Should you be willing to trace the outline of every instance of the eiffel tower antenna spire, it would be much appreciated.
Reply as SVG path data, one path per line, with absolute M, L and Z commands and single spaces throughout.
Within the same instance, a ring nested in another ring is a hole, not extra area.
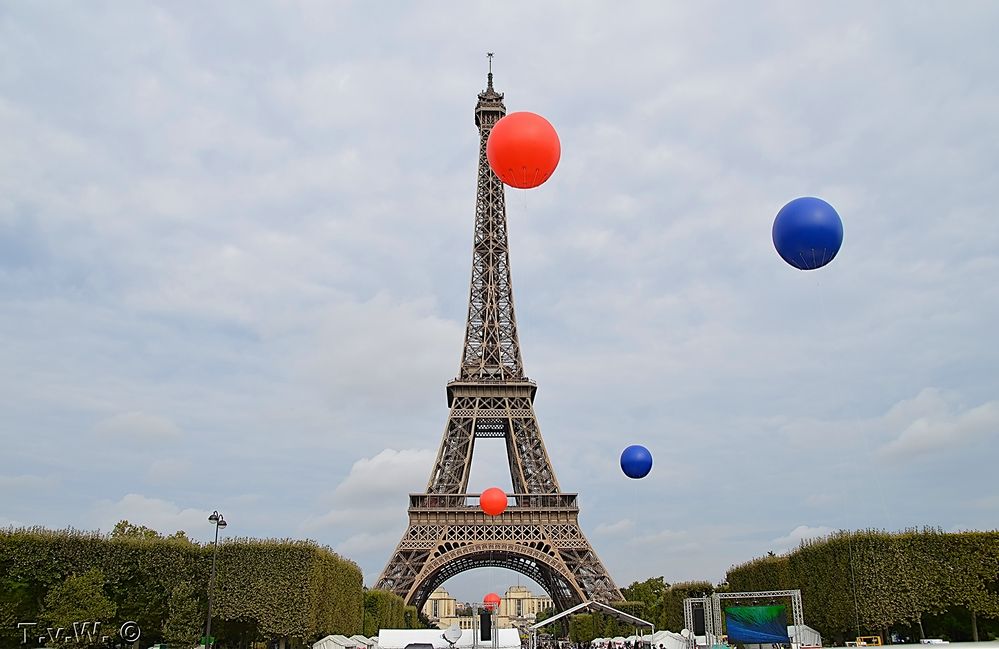
M 491 53 L 487 54 L 490 63 L 486 89 L 478 94 L 474 119 L 480 135 L 470 291 L 467 324 L 458 375 L 446 387 L 449 416 L 425 494 L 410 494 L 409 526 L 375 585 L 398 594 L 409 604 L 422 607 L 432 592 L 451 577 L 471 569 L 488 566 L 508 568 L 531 578 L 542 586 L 561 610 L 586 600 L 609 602 L 623 597 L 580 529 L 576 494 L 561 492 L 533 408 L 537 385 L 524 375 L 514 310 L 503 184 L 491 170 L 486 157 L 487 140 L 493 127 L 506 113 L 503 96 L 492 87 Z M 478 494 L 466 493 L 476 438 L 499 438 L 505 441 L 513 491 L 513 503 L 499 516 L 488 517 L 478 507 Z

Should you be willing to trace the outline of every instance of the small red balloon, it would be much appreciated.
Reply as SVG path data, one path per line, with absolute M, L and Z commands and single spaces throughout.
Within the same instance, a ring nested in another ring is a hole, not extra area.
M 496 610 L 499 606 L 501 599 L 499 595 L 495 593 L 490 593 L 485 596 L 483 601 L 485 606 L 488 610 L 492 611 Z
M 484 513 L 490 516 L 496 516 L 502 514 L 505 510 L 507 506 L 507 496 L 500 488 L 493 487 L 484 491 L 480 496 L 480 506 Z
M 532 188 L 541 185 L 552 175 L 560 159 L 560 143 L 556 131 L 544 117 L 530 112 L 516 112 L 505 116 L 493 126 L 487 142 L 486 153 L 489 165 L 502 182 L 516 188 Z

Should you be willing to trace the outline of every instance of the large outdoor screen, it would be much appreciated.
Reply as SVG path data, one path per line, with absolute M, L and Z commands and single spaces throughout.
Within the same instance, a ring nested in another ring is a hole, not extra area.
M 726 626 L 729 641 L 750 644 L 786 643 L 790 642 L 787 630 L 785 606 L 749 606 L 725 608 Z

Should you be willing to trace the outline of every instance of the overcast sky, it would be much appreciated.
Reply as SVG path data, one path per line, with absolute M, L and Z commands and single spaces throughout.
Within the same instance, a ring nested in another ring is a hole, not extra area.
M 582 528 L 620 586 L 649 576 L 720 581 L 729 566 L 841 527 L 993 529 L 999 516 L 999 343 L 999 4 L 992 2 L 760 3 L 316 3 L 5 2 L 0 11 L 0 524 L 109 530 L 119 518 L 208 540 L 214 508 L 230 521 L 226 536 L 310 537 L 357 561 L 372 585 L 406 526 L 407 492 L 424 490 L 447 417 L 444 386 L 457 372 L 467 306 L 478 140 L 472 111 L 493 50 L 495 82 L 509 109 L 545 115 L 560 133 L 563 160 L 551 180 L 537 190 L 507 192 L 516 305 L 526 371 L 540 385 L 535 409 L 562 488 L 580 494 Z M 802 194 L 822 197 L 837 208 L 846 226 L 844 246 L 832 264 L 814 273 L 792 269 L 772 250 L 771 225 L 780 206 Z M 503 445 L 481 440 L 470 490 L 510 484 L 495 468 Z M 644 481 L 623 477 L 616 458 L 632 442 L 651 448 L 656 466 Z M 514 581 L 513 573 L 486 571 L 447 584 L 463 600 Z

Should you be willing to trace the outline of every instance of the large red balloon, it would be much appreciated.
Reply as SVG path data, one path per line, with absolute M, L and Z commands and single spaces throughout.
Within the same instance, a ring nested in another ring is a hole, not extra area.
M 485 606 L 488 610 L 492 611 L 496 610 L 499 606 L 501 599 L 499 595 L 495 593 L 490 593 L 485 596 L 483 601 Z
M 488 138 L 486 151 L 487 159 L 492 170 L 507 185 L 518 188 L 532 188 L 541 185 L 552 175 L 560 159 L 560 143 L 556 131 L 545 118 L 531 112 L 516 112 L 505 116 L 494 125 Z
M 480 506 L 484 513 L 490 516 L 496 516 L 503 513 L 507 506 L 507 496 L 501 489 L 493 487 L 484 491 L 480 496 Z

